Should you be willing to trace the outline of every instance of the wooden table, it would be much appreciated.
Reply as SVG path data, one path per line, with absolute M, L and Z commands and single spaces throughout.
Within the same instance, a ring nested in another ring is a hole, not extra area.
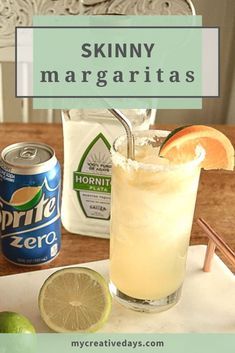
M 204 218 L 216 231 L 220 233 L 231 248 L 235 251 L 235 172 L 219 171 L 203 171 L 201 177 L 198 194 L 194 220 L 200 216 Z M 108 258 L 109 254 L 109 240 L 72 234 L 63 229 L 62 234 L 62 249 L 60 255 L 51 263 L 42 267 L 18 267 L 6 261 L 0 253 L 0 276 L 5 275 L 35 270 L 43 268 L 55 267 L 104 259 Z M 63 147 L 62 126 L 59 124 L 12 124 L 0 124 L 0 149 L 12 143 L 24 141 L 35 141 L 47 143 L 55 149 L 57 157 L 63 167 Z M 207 244 L 207 238 L 205 235 L 194 221 L 191 239 L 191 244 Z M 235 126 L 215 126 L 220 130 L 226 134 L 235 146 Z M 225 258 L 219 254 L 225 263 L 235 272 L 235 268 L 228 264 Z M 157 126 L 161 129 L 171 129 L 175 126 L 169 126 Z

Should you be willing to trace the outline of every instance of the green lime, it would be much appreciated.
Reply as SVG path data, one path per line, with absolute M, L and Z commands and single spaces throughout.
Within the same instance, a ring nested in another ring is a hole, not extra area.
M 88 268 L 80 267 L 73 267 L 60 270 L 51 275 L 44 283 L 39 294 L 39 307 L 42 318 L 49 328 L 57 332 L 94 332 L 101 328 L 107 320 L 110 313 L 112 300 L 107 283 L 101 275 L 95 271 Z
M 4 311 L 6 312 L 0 312 L 0 333 L 35 333 L 35 330 L 33 326 L 29 320 L 25 317 L 23 315 L 12 312 Z

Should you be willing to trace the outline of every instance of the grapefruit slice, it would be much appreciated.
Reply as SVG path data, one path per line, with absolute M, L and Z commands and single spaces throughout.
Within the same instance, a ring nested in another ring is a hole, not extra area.
M 41 186 L 37 186 L 33 187 L 29 186 L 30 187 L 24 187 L 19 189 L 14 192 L 11 198 L 10 203 L 15 209 L 22 211 L 26 211 L 32 208 L 38 203 L 40 199 L 42 194 L 42 190 Z
M 195 157 L 195 150 L 198 145 L 202 146 L 206 153 L 205 157 L 201 164 L 201 167 L 207 170 L 215 169 L 234 170 L 234 149 L 228 138 L 222 133 L 216 129 L 208 126 L 200 125 L 193 125 L 177 128 L 171 132 L 161 146 L 159 153 L 160 156 L 166 158 L 174 163 L 184 163 L 194 159 Z

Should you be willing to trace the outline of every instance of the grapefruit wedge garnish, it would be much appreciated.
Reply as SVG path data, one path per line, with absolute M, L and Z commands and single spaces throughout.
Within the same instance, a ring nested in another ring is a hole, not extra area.
M 19 189 L 14 192 L 10 200 L 10 204 L 16 209 L 22 211 L 26 211 L 34 207 L 39 201 L 42 195 L 42 190 L 41 186 L 27 186 L 29 187 L 24 187 Z
M 194 159 L 197 146 L 201 146 L 205 151 L 206 154 L 204 159 L 201 163 L 201 167 L 207 170 L 214 169 L 234 170 L 234 149 L 230 141 L 224 134 L 212 127 L 201 125 L 192 125 L 178 128 L 171 132 L 163 143 L 160 149 L 159 155 L 169 160 L 174 163 L 184 163 Z

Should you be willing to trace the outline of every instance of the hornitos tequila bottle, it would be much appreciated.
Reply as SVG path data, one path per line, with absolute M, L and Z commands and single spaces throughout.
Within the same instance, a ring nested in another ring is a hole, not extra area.
M 107 111 L 101 110 L 70 110 L 62 112 L 64 143 L 64 176 L 62 200 L 62 223 L 67 230 L 73 233 L 108 238 L 109 234 L 110 205 L 111 197 L 111 167 L 110 148 L 115 138 L 124 133 L 124 129 L 120 123 Z M 127 110 L 123 112 L 126 113 L 132 122 L 134 129 L 139 130 L 146 130 L 149 126 L 152 112 L 144 110 Z

